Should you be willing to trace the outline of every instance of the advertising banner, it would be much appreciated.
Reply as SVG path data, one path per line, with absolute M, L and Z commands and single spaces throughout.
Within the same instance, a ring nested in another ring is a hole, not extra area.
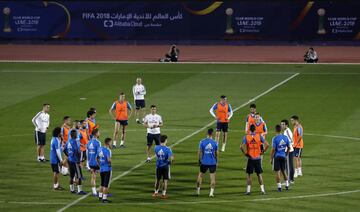
M 145 2 L 139 1 L 127 2 L 101 1 L 0 1 L 0 10 L 2 14 L 0 21 L 0 39 L 39 39 L 62 40 L 253 40 L 276 41 L 328 41 L 332 40 L 349 41 L 360 40 L 360 1 L 274 1 L 197 1 L 158 1 Z

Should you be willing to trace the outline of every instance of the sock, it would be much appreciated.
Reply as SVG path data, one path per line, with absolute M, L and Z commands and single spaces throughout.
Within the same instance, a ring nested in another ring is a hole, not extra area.
M 264 192 L 265 192 L 264 185 L 260 185 L 261 191 Z
M 60 185 L 57 183 L 55 185 L 54 183 L 54 188 L 56 188 Z
M 106 200 L 107 198 L 107 194 L 103 194 L 102 197 L 103 200 Z
M 70 191 L 74 191 L 74 189 L 75 189 L 73 184 L 71 184 L 70 187 Z
M 120 145 L 124 145 L 124 141 L 122 140 L 121 139 Z
M 78 192 L 81 192 L 82 190 L 82 185 L 78 185 L 77 188 L 78 188 Z
M 277 187 L 281 189 L 281 185 L 282 187 L 281 183 L 277 183 Z
M 246 192 L 249 193 L 250 193 L 251 189 L 251 185 L 247 185 L 247 189 Z
M 214 188 L 211 188 L 210 191 L 210 195 L 213 195 L 214 191 Z
M 300 166 L 298 169 L 298 173 L 302 173 L 302 170 Z
M 96 187 L 92 187 L 92 192 L 93 194 L 97 194 Z
M 287 188 L 288 186 L 289 188 L 289 181 L 287 179 L 285 183 Z
M 166 194 L 166 190 L 163 190 L 162 193 L 163 196 L 167 195 Z
M 44 156 L 40 156 L 40 159 L 44 160 L 46 158 Z
M 226 147 L 226 143 L 223 143 L 222 146 L 222 151 L 224 151 Z
M 156 194 L 160 191 L 155 189 L 154 193 L 155 192 Z
M 137 118 L 136 121 L 137 122 L 140 120 Z
M 37 156 L 37 160 L 40 160 L 40 156 Z
M 197 194 L 200 194 L 200 187 L 197 187 Z
M 102 198 L 103 197 L 103 193 L 99 192 L 99 198 Z
M 113 142 L 114 147 L 115 146 L 116 146 L 117 141 L 115 139 Z

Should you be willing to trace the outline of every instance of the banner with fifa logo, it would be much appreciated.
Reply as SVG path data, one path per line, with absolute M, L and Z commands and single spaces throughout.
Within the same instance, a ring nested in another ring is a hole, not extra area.
M 132 2 L 118 1 L 54 1 L 0 1 L 0 8 L 3 16 L 0 20 L 0 36 L 1 40 L 23 39 L 54 40 L 87 40 L 91 41 L 102 40 L 201 40 L 240 41 L 244 40 L 257 41 L 351 41 L 360 40 L 360 1 L 243 1 L 239 2 L 233 1 L 160 1 L 144 2 L 138 1 Z

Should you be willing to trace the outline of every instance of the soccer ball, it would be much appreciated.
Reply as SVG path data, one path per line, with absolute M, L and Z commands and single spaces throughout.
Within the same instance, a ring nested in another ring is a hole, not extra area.
M 61 169 L 61 171 L 60 171 L 62 175 L 66 176 L 67 175 L 69 174 L 69 171 L 67 167 L 62 166 Z

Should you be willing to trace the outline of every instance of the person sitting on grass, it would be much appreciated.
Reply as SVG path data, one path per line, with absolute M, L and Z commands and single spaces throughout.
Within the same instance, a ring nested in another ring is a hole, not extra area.
M 318 57 L 316 51 L 315 52 L 314 48 L 310 47 L 306 53 L 305 53 L 304 57 L 304 61 L 307 63 L 317 63 L 318 61 Z

